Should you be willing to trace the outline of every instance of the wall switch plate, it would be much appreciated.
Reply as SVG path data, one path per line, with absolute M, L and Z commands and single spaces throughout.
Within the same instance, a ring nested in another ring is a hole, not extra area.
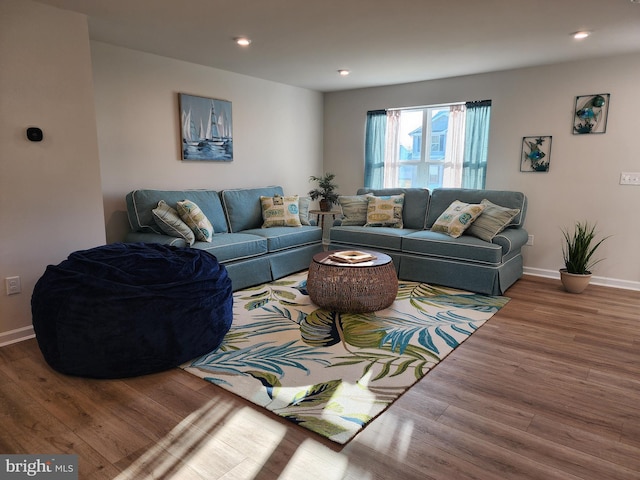
M 640 172 L 622 172 L 620 176 L 620 182 L 618 182 L 622 185 L 640 185 Z
M 7 295 L 17 294 L 21 293 L 21 282 L 19 276 L 14 276 L 10 277 L 5 278 L 6 287 L 6 291 Z
M 528 239 L 526 243 L 526 245 L 531 246 L 535 245 L 534 244 L 534 235 L 528 235 Z

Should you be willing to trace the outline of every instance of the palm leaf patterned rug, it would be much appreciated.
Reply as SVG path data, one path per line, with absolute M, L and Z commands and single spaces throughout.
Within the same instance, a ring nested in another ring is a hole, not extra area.
M 306 290 L 307 271 L 277 281 L 234 293 L 234 321 L 219 349 L 184 364 L 181 368 L 275 413 L 288 420 L 341 444 L 346 443 L 395 400 L 458 346 L 510 300 L 506 297 L 482 295 L 415 282 L 400 281 L 397 298 L 389 308 L 373 313 L 357 314 L 336 313 L 320 309 L 311 302 Z

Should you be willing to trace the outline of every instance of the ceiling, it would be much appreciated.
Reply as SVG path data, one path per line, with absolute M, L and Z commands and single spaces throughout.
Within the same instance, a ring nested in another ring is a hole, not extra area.
M 42 3 L 88 15 L 90 39 L 286 84 L 324 92 L 419 81 L 640 51 L 640 4 L 626 0 L 263 0 L 37 0 Z M 578 42 L 569 33 L 584 29 L 594 32 L 589 38 Z M 233 37 L 249 36 L 253 43 L 244 49 L 233 42 Z M 349 69 L 352 73 L 345 78 L 337 74 L 338 69 Z M 599 71 L 594 62 L 594 76 Z

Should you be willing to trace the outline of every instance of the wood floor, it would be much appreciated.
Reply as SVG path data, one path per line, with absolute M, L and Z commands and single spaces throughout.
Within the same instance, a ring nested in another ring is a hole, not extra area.
M 178 368 L 159 374 L 123 380 L 92 380 L 59 375 L 46 365 L 34 339 L 0 348 L 0 453 L 78 453 L 81 479 L 329 479 L 377 480 L 404 479 L 488 480 L 521 479 L 640 479 L 640 292 L 591 285 L 583 295 L 565 294 L 558 281 L 525 276 L 507 292 L 511 302 L 343 448 L 274 416 Z

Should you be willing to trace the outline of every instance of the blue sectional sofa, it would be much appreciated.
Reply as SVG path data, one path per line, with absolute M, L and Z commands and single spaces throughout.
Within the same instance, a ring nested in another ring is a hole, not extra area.
M 359 226 L 344 226 L 338 219 L 330 231 L 329 249 L 368 249 L 382 252 L 392 256 L 400 279 L 430 283 L 486 294 L 497 295 L 504 293 L 523 273 L 523 261 L 520 248 L 527 243 L 528 233 L 523 227 L 527 208 L 527 199 L 524 193 L 513 191 L 459 189 L 435 189 L 431 192 L 425 189 L 409 188 L 405 189 L 359 189 L 357 195 L 371 194 L 381 196 L 404 194 L 404 203 L 402 211 L 403 228 Z M 476 204 L 484 199 L 503 207 L 520 210 L 505 229 L 489 241 L 467 234 L 454 238 L 446 234 L 430 230 L 434 223 L 454 200 Z
M 260 188 L 217 190 L 135 190 L 126 195 L 127 212 L 131 229 L 125 238 L 125 242 L 159 243 L 183 247 L 188 246 L 184 239 L 166 235 L 156 224 L 152 212 L 161 200 L 173 207 L 179 201 L 190 200 L 198 205 L 213 227 L 214 232 L 211 242 L 197 241 L 191 247 L 211 252 L 226 268 L 234 291 L 280 278 L 295 272 L 307 269 L 314 254 L 322 251 L 322 228 L 312 224 L 295 227 L 281 227 L 261 228 L 263 223 L 260 196 L 285 195 L 281 186 L 272 186 Z

